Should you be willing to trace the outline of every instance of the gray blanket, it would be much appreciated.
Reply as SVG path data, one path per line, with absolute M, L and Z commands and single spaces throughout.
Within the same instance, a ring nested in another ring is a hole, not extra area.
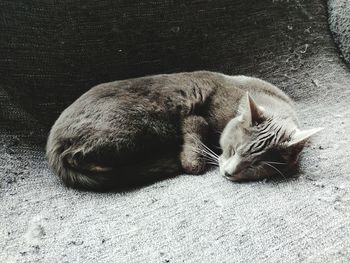
M 329 22 L 330 28 L 333 34 L 335 42 L 337 43 L 344 59 L 350 64 L 350 1 L 346 0 L 329 0 L 328 2 L 329 18 Z

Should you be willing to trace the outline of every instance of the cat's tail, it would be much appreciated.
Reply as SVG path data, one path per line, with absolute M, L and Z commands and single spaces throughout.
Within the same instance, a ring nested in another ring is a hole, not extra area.
M 46 150 L 47 159 L 52 169 L 68 187 L 99 191 L 105 191 L 120 187 L 136 186 L 137 185 L 150 183 L 165 177 L 173 176 L 177 174 L 181 171 L 181 167 L 176 156 L 163 156 L 153 160 L 149 160 L 146 162 L 123 167 L 109 167 L 89 162 L 81 162 L 82 151 L 73 147 L 66 146 L 66 149 L 59 143 L 53 143 L 49 141 Z
M 105 183 L 107 179 L 105 174 L 95 171 L 89 171 L 89 169 L 83 169 L 78 166 L 76 160 L 78 151 L 74 150 L 70 147 L 64 149 L 62 145 L 51 143 L 47 143 L 46 154 L 50 167 L 67 186 L 75 188 L 92 189 L 96 190 L 102 188 Z

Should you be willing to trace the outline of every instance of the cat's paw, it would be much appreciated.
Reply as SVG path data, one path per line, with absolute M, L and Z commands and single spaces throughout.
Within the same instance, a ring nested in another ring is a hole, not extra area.
M 183 151 L 180 156 L 181 164 L 183 169 L 185 173 L 196 175 L 198 175 L 204 173 L 206 166 L 205 160 L 202 158 L 197 154 L 193 152 L 187 152 Z

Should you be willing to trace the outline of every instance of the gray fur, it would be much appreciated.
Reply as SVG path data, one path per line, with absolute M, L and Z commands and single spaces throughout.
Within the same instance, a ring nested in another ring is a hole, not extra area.
M 147 178 L 153 178 L 152 173 L 158 178 L 162 175 L 176 174 L 183 170 L 188 173 L 197 174 L 204 172 L 207 159 L 202 156 L 197 139 L 209 145 L 215 145 L 219 140 L 219 133 L 224 130 L 220 140 L 223 152 L 219 168 L 223 169 L 222 163 L 229 150 L 237 144 L 255 147 L 259 147 L 256 141 L 262 138 L 258 133 L 279 131 L 264 148 L 286 145 L 298 128 L 296 115 L 289 97 L 275 86 L 259 79 L 242 76 L 228 76 L 218 73 L 199 71 L 197 72 L 150 76 L 101 84 L 91 89 L 79 98 L 62 113 L 51 129 L 47 144 L 47 155 L 50 165 L 67 186 L 93 189 L 103 189 L 113 187 L 125 181 L 143 181 Z M 260 123 L 247 125 L 243 120 L 248 113 L 246 102 L 248 91 L 262 113 Z

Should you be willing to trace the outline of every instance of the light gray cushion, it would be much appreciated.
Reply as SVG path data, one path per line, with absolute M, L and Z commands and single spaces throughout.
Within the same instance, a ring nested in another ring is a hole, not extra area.
M 329 24 L 331 30 L 333 34 L 335 42 L 337 43 L 342 53 L 342 55 L 347 62 L 350 63 L 350 0 L 328 0 Z

